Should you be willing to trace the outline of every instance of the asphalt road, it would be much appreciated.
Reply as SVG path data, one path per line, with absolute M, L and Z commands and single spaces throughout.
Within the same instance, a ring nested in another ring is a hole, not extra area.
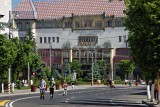
M 117 87 L 114 89 L 112 89 L 108 87 L 94 87 L 87 89 L 83 89 L 77 90 L 79 89 L 73 90 L 69 90 L 67 96 L 63 96 L 62 93 L 64 92 L 60 91 L 55 92 L 55 95 L 53 99 L 50 99 L 50 97 L 49 93 L 47 93 L 45 94 L 45 98 L 44 100 L 40 100 L 39 94 L 27 95 L 10 96 L 6 97 L 2 97 L 1 100 L 9 100 L 11 101 L 4 106 L 7 107 L 105 107 L 147 107 L 147 106 L 139 102 L 137 102 L 139 97 L 138 94 L 145 94 L 145 88 L 143 87 Z M 133 97 L 130 97 L 134 95 L 137 95 Z

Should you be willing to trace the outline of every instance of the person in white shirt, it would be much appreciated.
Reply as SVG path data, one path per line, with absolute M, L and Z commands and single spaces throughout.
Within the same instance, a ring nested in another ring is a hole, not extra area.
M 44 101 L 44 97 L 46 87 L 46 83 L 44 79 L 42 77 L 39 85 L 40 91 L 40 99 L 42 99 L 42 97 Z

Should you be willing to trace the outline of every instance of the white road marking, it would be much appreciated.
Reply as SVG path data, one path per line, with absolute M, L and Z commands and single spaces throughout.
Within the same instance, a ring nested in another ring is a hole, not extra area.
M 35 98 L 40 96 L 31 96 L 33 97 L 28 97 L 17 99 L 13 101 L 12 101 L 5 105 L 5 107 L 13 107 L 13 104 L 14 102 L 26 99 Z

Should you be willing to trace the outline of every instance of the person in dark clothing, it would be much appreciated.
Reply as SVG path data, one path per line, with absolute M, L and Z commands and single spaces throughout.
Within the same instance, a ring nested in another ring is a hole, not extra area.
M 51 79 L 50 84 L 50 96 L 53 100 L 54 91 L 54 88 L 55 84 L 54 79 Z

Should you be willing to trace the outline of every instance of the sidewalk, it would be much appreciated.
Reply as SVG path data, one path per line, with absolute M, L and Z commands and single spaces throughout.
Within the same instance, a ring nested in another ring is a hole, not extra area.
M 124 99 L 128 99 L 132 101 L 135 101 L 139 103 L 143 103 L 141 102 L 144 101 L 144 104 L 148 105 L 150 107 L 160 107 L 160 105 L 156 105 L 156 102 L 150 102 L 146 100 L 147 98 L 147 96 L 143 95 L 133 95 L 129 96 L 125 95 L 124 96 L 120 98 Z M 0 96 L 9 96 L 18 95 L 33 94 L 39 93 L 39 87 L 38 89 L 37 87 L 36 92 L 31 92 L 31 89 L 21 90 L 15 90 L 15 92 L 13 93 L 8 94 L 7 92 L 3 93 L 0 93 Z M 75 87 L 75 91 L 77 89 L 84 89 L 98 87 L 109 87 L 105 85 L 99 85 L 101 86 L 96 85 L 90 86 L 92 85 L 76 85 Z M 127 87 L 129 86 L 125 85 L 116 85 L 116 87 L 122 86 Z M 68 90 L 72 90 L 72 87 L 70 86 L 68 86 Z M 58 89 L 60 90 L 54 90 L 57 91 L 63 91 L 63 88 Z M 49 89 L 46 91 L 49 92 Z M 137 86 L 140 87 L 142 86 Z
M 37 87 L 36 92 L 31 92 L 31 89 L 21 90 L 19 90 L 15 89 L 14 93 L 11 92 L 10 94 L 6 92 L 4 93 L 0 93 L 0 96 L 10 96 L 17 95 L 30 94 L 34 94 L 39 93 L 39 87 L 38 89 Z M 90 86 L 92 85 L 77 85 L 76 84 L 75 89 L 85 89 L 93 87 L 107 87 L 104 85 L 99 85 L 101 86 L 96 85 Z M 55 89 L 55 91 L 63 91 L 63 88 L 59 87 L 61 88 L 58 90 Z M 68 86 L 68 90 L 72 90 L 72 87 L 70 86 Z M 47 89 L 47 92 L 49 92 L 49 89 Z

